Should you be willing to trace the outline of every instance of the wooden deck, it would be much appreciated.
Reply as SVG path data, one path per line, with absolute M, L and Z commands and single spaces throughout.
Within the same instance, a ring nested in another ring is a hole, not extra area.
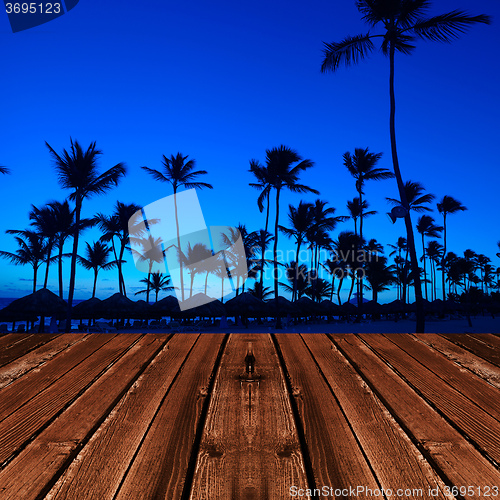
M 204 334 L 7 334 L 0 336 L 0 500 L 58 499 L 279 500 L 290 498 L 420 498 L 427 499 L 500 498 L 500 335 L 377 334 Z M 254 353 L 256 371 L 251 377 L 246 373 L 244 359 L 250 344 Z

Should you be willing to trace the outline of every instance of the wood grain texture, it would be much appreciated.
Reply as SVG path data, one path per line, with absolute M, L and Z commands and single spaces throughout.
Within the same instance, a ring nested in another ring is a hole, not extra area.
M 468 350 L 474 354 L 499 367 L 500 367 L 500 349 L 493 344 L 492 343 L 492 339 L 498 339 L 498 337 L 487 334 L 478 334 L 474 335 L 468 334 L 439 334 L 443 337 L 459 346 Z
M 213 391 L 197 462 L 194 483 L 191 490 L 191 499 L 196 500 L 216 498 L 222 500 L 261 498 L 272 500 L 281 500 L 290 496 L 290 487 L 308 488 L 302 454 L 286 387 L 272 340 L 268 334 L 232 334 L 227 344 Z M 256 374 L 252 379 L 247 376 L 245 370 L 245 356 L 250 342 L 255 358 Z
M 46 363 L 50 360 L 73 344 L 82 341 L 86 334 L 74 334 L 68 335 L 64 334 L 59 336 L 14 360 L 0 368 L 0 389 L 12 383 L 31 370 Z
M 361 486 L 374 490 L 380 488 L 341 408 L 323 378 L 310 354 L 299 335 L 295 334 L 276 334 L 294 390 L 294 395 L 302 418 L 305 435 L 314 473 L 316 485 L 320 487 L 347 488 L 351 486 Z M 362 494 L 357 498 L 372 498 L 366 494 Z
M 445 383 L 430 370 L 414 359 L 385 337 L 371 334 L 358 335 L 388 363 L 424 398 L 460 429 L 486 454 L 500 464 L 500 423 L 482 409 L 477 406 L 456 389 Z
M 147 365 L 155 354 L 165 345 L 168 335 L 162 334 L 145 335 L 135 344 L 81 396 L 0 472 L 0 495 L 3 500 L 29 500 L 38 498 L 49 490 L 53 482 L 67 464 L 83 441 L 89 438 L 99 424 L 110 412 L 131 382 Z
M 26 443 L 68 405 L 78 397 L 110 364 L 114 362 L 138 339 L 140 335 L 121 335 L 112 338 L 90 356 L 67 373 L 55 384 L 38 393 L 0 423 L 0 465 L 21 447 Z M 57 370 L 57 365 L 53 368 Z
M 0 348 L 0 367 L 4 366 L 17 358 L 22 356 L 35 348 L 44 344 L 61 335 L 62 334 L 37 334 L 35 335 L 28 335 L 17 342 L 8 346 Z
M 500 389 L 500 367 L 496 366 L 468 351 L 460 347 L 437 334 L 414 334 L 417 339 L 443 354 L 448 360 L 466 368 L 492 385 Z
M 331 336 L 337 346 L 364 377 L 405 429 L 418 443 L 452 485 L 478 487 L 491 486 L 500 484 L 500 472 L 470 443 L 455 429 L 446 422 L 443 417 L 413 391 L 404 381 L 359 338 L 353 334 L 336 334 Z M 466 496 L 466 498 L 477 498 L 477 496 Z
M 458 391 L 483 410 L 496 419 L 500 428 L 500 390 L 487 384 L 471 372 L 452 363 L 448 363 L 444 355 L 435 351 L 428 346 L 418 341 L 415 337 L 402 334 L 390 334 L 388 337 L 391 341 L 456 390 Z
M 97 499 L 101 500 L 114 498 L 121 483 L 165 396 L 169 391 L 174 380 L 192 347 L 198 339 L 198 335 L 175 335 L 149 365 L 131 388 L 118 403 L 90 440 L 46 496 L 51 499 Z M 143 477 L 142 481 L 150 480 Z M 138 485 L 136 484 L 136 499 Z
M 399 489 L 421 490 L 427 493 L 423 497 L 429 497 L 428 491 L 437 489 L 439 493 L 435 498 L 444 498 L 444 483 L 397 423 L 387 409 L 364 382 L 342 354 L 336 349 L 332 349 L 332 343 L 325 335 L 311 334 L 301 334 L 326 378 L 368 459 L 383 489 L 395 492 Z
M 191 457 L 196 431 L 209 383 L 220 348 L 224 338 L 224 334 L 202 334 L 162 404 L 119 491 L 116 496 L 116 500 L 136 500 L 139 484 L 141 500 L 155 499 L 176 500 L 182 496 L 188 463 Z

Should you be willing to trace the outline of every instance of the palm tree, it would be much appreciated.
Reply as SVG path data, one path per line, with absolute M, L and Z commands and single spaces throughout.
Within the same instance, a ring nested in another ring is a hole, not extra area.
M 425 237 L 431 237 L 438 238 L 443 229 L 443 227 L 435 225 L 433 218 L 427 215 L 423 215 L 418 219 L 416 227 L 417 231 L 421 234 L 422 242 L 423 255 L 422 257 L 424 269 L 425 296 L 425 299 L 428 300 L 427 278 L 426 267 L 425 242 Z
M 280 225 L 279 228 L 284 234 L 295 239 L 296 245 L 296 262 L 299 262 L 300 248 L 304 240 L 314 221 L 314 215 L 312 211 L 312 204 L 300 201 L 297 208 L 290 204 L 289 209 L 288 219 L 290 227 L 288 228 Z M 296 284 L 297 278 L 296 276 L 293 282 L 292 301 L 296 299 Z
M 365 200 L 361 201 L 359 197 L 356 197 L 352 200 L 347 202 L 347 208 L 349 212 L 349 218 L 353 219 L 354 223 L 355 234 L 358 234 L 357 227 L 357 223 L 358 217 L 360 220 L 360 226 L 363 219 L 369 216 L 374 215 L 378 212 L 374 211 L 366 211 L 369 206 L 368 202 Z
M 91 245 L 86 241 L 85 257 L 77 256 L 78 263 L 87 270 L 94 270 L 94 280 L 92 298 L 95 298 L 96 287 L 99 270 L 108 270 L 117 266 L 117 260 L 109 262 L 109 255 L 112 251 L 112 249 L 98 240 Z
M 276 205 L 275 236 L 273 249 L 274 279 L 274 287 L 276 303 L 278 308 L 278 274 L 277 269 L 278 265 L 277 258 L 278 233 L 279 225 L 279 209 L 280 195 L 283 190 L 287 189 L 295 193 L 309 193 L 319 194 L 318 191 L 305 185 L 299 183 L 300 173 L 310 168 L 314 165 L 312 161 L 308 159 L 304 159 L 294 150 L 286 146 L 282 145 L 276 148 L 266 150 L 266 164 L 270 177 L 270 183 L 276 194 Z M 281 326 L 279 313 L 277 315 L 277 327 Z
M 273 262 L 269 259 L 265 259 L 265 253 L 274 239 L 273 235 L 264 229 L 261 229 L 255 232 L 254 231 L 255 237 L 255 246 L 260 249 L 261 253 L 260 258 L 258 262 L 258 266 L 257 270 L 260 271 L 259 289 L 262 290 L 263 288 L 263 283 L 264 269 L 265 265 Z M 257 263 L 255 260 L 254 262 L 256 265 Z M 252 252 L 253 254 L 256 252 Z
M 10 169 L 6 168 L 8 167 L 0 166 L 0 174 L 8 174 L 10 173 Z
M 410 180 L 405 183 L 404 188 L 408 209 L 419 213 L 427 211 L 432 211 L 432 209 L 425 205 L 431 203 L 435 199 L 435 195 L 427 193 L 425 193 L 425 189 L 421 183 L 412 181 Z M 385 199 L 392 205 L 402 205 L 402 201 L 389 197 Z
M 378 298 L 378 294 L 389 289 L 389 286 L 395 283 L 396 279 L 394 271 L 394 266 L 388 266 L 388 259 L 384 256 L 376 256 L 378 258 L 368 261 L 365 267 L 365 275 L 372 291 L 372 301 L 377 302 Z
M 270 298 L 273 294 L 274 292 L 268 287 L 261 288 L 260 283 L 256 281 L 252 289 L 249 286 L 248 292 L 255 296 L 256 297 L 262 300 L 266 300 Z
M 403 261 L 401 254 L 403 250 L 408 254 L 407 244 L 407 240 L 403 237 L 399 237 L 397 241 L 396 245 L 391 244 L 387 245 L 394 250 L 388 256 L 394 256 L 397 252 L 397 256 L 395 258 L 396 270 L 396 274 L 398 277 L 401 276 L 400 270 L 400 266 Z M 398 301 L 402 296 L 402 289 L 403 283 L 398 281 L 397 296 Z
M 438 212 L 443 215 L 443 225 L 444 229 L 443 238 L 443 244 L 444 248 L 443 253 L 443 259 L 446 255 L 447 251 L 447 215 L 456 213 L 459 211 L 464 211 L 468 209 L 464 206 L 457 200 L 450 196 L 445 195 L 442 199 L 437 205 Z M 443 266 L 442 273 L 443 301 L 445 300 L 445 270 Z
M 155 302 L 159 301 L 158 300 L 158 295 L 160 291 L 173 291 L 174 287 L 171 284 L 170 276 L 164 275 L 160 271 L 154 272 L 146 278 L 141 279 L 140 282 L 146 284 L 147 288 L 139 291 L 134 294 L 137 295 L 145 293 L 149 296 L 149 291 L 152 290 L 155 292 Z
M 196 274 L 207 271 L 206 267 L 206 263 L 202 262 L 213 256 L 212 252 L 204 243 L 197 243 L 192 246 L 189 241 L 186 253 L 181 253 L 179 261 L 181 263 L 188 268 L 191 280 L 190 283 L 190 297 L 192 297 L 194 280 Z M 203 265 L 200 267 L 200 262 Z
M 347 301 L 350 300 L 354 286 L 355 281 L 358 273 L 356 268 L 358 264 L 358 250 L 362 243 L 358 235 L 357 235 L 351 231 L 343 231 L 338 236 L 336 241 L 334 241 L 332 246 L 334 259 L 339 264 L 339 268 L 342 269 L 342 276 L 340 279 L 339 286 L 337 290 L 337 294 L 339 305 L 341 305 L 340 298 L 340 291 L 345 275 L 350 275 L 352 281 L 350 290 Z
M 311 299 L 316 302 L 321 302 L 322 300 L 330 298 L 332 294 L 331 284 L 324 279 L 318 277 L 314 277 L 309 285 L 306 289 L 304 294 Z
M 437 298 L 436 279 L 436 264 L 441 263 L 442 256 L 443 246 L 435 240 L 431 240 L 433 241 L 428 242 L 426 250 L 427 257 L 429 258 L 431 265 L 431 279 L 432 285 L 431 289 L 432 293 L 432 300 L 435 300 Z
M 297 299 L 300 299 L 304 294 L 309 285 L 312 278 L 310 272 L 305 264 L 301 264 L 297 266 L 297 261 L 292 261 L 289 263 L 285 264 L 285 275 L 287 280 L 291 285 L 287 283 L 280 283 L 279 286 L 287 292 L 292 293 L 294 283 L 295 285 Z
M 471 16 L 462 11 L 455 10 L 451 12 L 427 18 L 425 16 L 431 4 L 430 0 L 357 0 L 356 5 L 364 20 L 372 27 L 383 25 L 382 33 L 378 34 L 367 33 L 355 36 L 348 36 L 339 42 L 325 43 L 323 64 L 321 68 L 322 72 L 338 70 L 342 63 L 348 66 L 366 58 L 374 49 L 373 38 L 380 38 L 382 53 L 389 57 L 390 134 L 392 158 L 394 171 L 402 204 L 408 211 L 405 220 L 411 263 L 415 278 L 415 292 L 417 307 L 417 332 L 423 332 L 425 321 L 417 258 L 412 225 L 397 153 L 395 119 L 395 92 L 394 88 L 395 72 L 395 53 L 411 54 L 415 47 L 414 43 L 417 38 L 433 41 L 450 42 L 476 23 L 490 24 L 490 18 L 485 15 Z
M 140 167 L 145 171 L 152 175 L 155 180 L 170 183 L 173 189 L 174 198 L 175 216 L 177 235 L 177 242 L 178 252 L 182 253 L 177 205 L 177 192 L 180 186 L 189 189 L 200 189 L 204 188 L 213 189 L 213 186 L 207 183 L 196 181 L 199 176 L 207 174 L 206 170 L 195 170 L 196 163 L 194 159 L 188 160 L 188 155 L 183 156 L 179 151 L 176 156 L 172 155 L 168 158 L 163 154 L 163 171 L 161 171 L 147 167 Z M 183 265 L 180 261 L 180 274 L 181 294 L 182 302 L 184 299 Z
M 73 190 L 68 198 L 75 202 L 75 219 L 69 290 L 68 297 L 68 312 L 66 324 L 66 330 L 71 332 L 71 311 L 75 286 L 77 257 L 82 205 L 84 200 L 93 196 L 103 194 L 118 184 L 120 178 L 126 174 L 126 166 L 121 162 L 99 175 L 97 167 L 97 159 L 103 152 L 96 148 L 96 142 L 92 142 L 85 152 L 77 140 L 70 139 L 71 146 L 68 152 L 65 148 L 60 156 L 46 141 L 47 147 L 52 157 L 60 185 L 64 188 Z
M 106 242 L 111 242 L 115 258 L 118 263 L 117 267 L 118 271 L 119 292 L 126 297 L 125 281 L 123 277 L 122 266 L 124 253 L 127 247 L 129 240 L 129 222 L 132 221 L 137 226 L 144 228 L 143 219 L 141 215 L 140 220 L 135 221 L 131 218 L 139 219 L 141 207 L 135 204 L 127 204 L 117 201 L 115 205 L 114 212 L 109 216 L 99 213 L 94 217 L 94 221 L 104 233 L 100 240 Z M 116 236 L 119 243 L 119 249 L 117 253 L 114 240 Z M 158 221 L 147 219 L 149 226 Z
M 4 251 L 0 251 L 0 257 L 6 258 L 15 265 L 25 265 L 30 264 L 33 268 L 33 294 L 36 290 L 38 268 L 45 261 L 47 253 L 43 235 L 30 230 L 7 230 L 7 234 L 16 234 L 15 239 L 19 246 L 15 253 Z

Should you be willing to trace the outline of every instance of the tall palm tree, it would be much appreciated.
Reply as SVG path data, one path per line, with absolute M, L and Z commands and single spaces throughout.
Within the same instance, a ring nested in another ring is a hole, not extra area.
M 266 217 L 264 230 L 265 234 L 269 234 L 268 231 L 270 204 L 270 194 L 272 189 L 271 180 L 271 174 L 267 165 L 265 166 L 253 158 L 250 162 L 250 168 L 249 172 L 253 174 L 257 182 L 249 183 L 250 186 L 260 190 L 261 191 L 257 200 L 260 213 L 264 210 L 264 200 L 266 204 Z M 260 286 L 259 291 L 264 289 L 263 285 L 265 253 L 267 247 L 265 244 L 265 239 L 260 239 L 261 247 L 261 263 Z
M 280 225 L 279 228 L 284 234 L 291 238 L 294 237 L 296 244 L 296 262 L 299 262 L 300 249 L 301 245 L 306 237 L 308 231 L 311 227 L 314 221 L 314 215 L 312 211 L 312 204 L 300 201 L 298 206 L 289 205 L 288 221 L 290 227 L 284 227 Z M 292 300 L 296 300 L 296 286 L 297 278 L 296 276 L 293 282 Z
M 64 188 L 72 190 L 69 199 L 75 202 L 75 221 L 71 262 L 70 280 L 68 296 L 68 311 L 66 325 L 66 330 L 71 332 L 71 313 L 75 284 L 79 237 L 82 206 L 85 199 L 105 193 L 118 184 L 120 178 L 126 174 L 126 168 L 123 163 L 119 163 L 99 175 L 97 164 L 102 151 L 96 148 L 96 142 L 92 142 L 85 152 L 77 140 L 70 139 L 71 146 L 69 152 L 64 148 L 61 156 L 46 142 L 55 167 L 60 185 Z
M 380 38 L 382 53 L 389 57 L 389 81 L 390 115 L 389 125 L 393 166 L 402 204 L 408 211 L 405 220 L 407 237 L 415 283 L 415 292 L 417 307 L 417 332 L 423 332 L 425 323 L 418 263 L 409 206 L 405 196 L 404 183 L 400 169 L 396 141 L 395 112 L 396 108 L 394 83 L 395 77 L 395 53 L 411 54 L 415 47 L 414 43 L 418 38 L 433 41 L 450 42 L 476 23 L 490 24 L 490 18 L 485 15 L 471 16 L 459 10 L 431 17 L 425 17 L 431 5 L 430 0 L 357 0 L 356 5 L 364 20 L 372 27 L 382 25 L 382 32 L 377 34 L 368 33 L 355 36 L 348 36 L 339 42 L 325 43 L 323 64 L 321 68 L 322 72 L 338 70 L 342 63 L 348 66 L 366 58 L 375 49 L 373 38 Z
M 435 195 L 429 193 L 425 193 L 425 189 L 421 183 L 409 180 L 410 181 L 405 182 L 404 189 L 406 199 L 409 210 L 420 213 L 433 210 L 427 205 L 435 199 Z M 387 197 L 386 200 L 393 205 L 401 205 L 403 201 L 396 199 Z
M 273 235 L 264 229 L 261 229 L 255 232 L 255 246 L 259 248 L 261 253 L 260 258 L 258 264 L 258 269 L 260 272 L 259 286 L 259 290 L 263 290 L 263 285 L 264 269 L 267 264 L 272 263 L 272 260 L 265 258 L 265 253 L 274 239 Z
M 427 245 L 426 252 L 428 258 L 429 258 L 431 266 L 431 279 L 432 285 L 431 289 L 432 293 L 432 300 L 435 300 L 437 297 L 436 268 L 436 264 L 441 263 L 442 256 L 443 246 L 435 240 L 431 240 Z
M 0 251 L 0 257 L 6 258 L 15 265 L 31 265 L 33 269 L 33 294 L 36 290 L 38 268 L 45 261 L 47 253 L 46 250 L 46 244 L 43 235 L 30 230 L 7 230 L 7 234 L 16 234 L 15 239 L 19 247 L 15 253 L 4 251 Z
M 442 199 L 437 205 L 438 212 L 442 214 L 443 218 L 443 225 L 444 229 L 443 236 L 443 260 L 447 254 L 447 215 L 456 213 L 460 211 L 464 211 L 468 209 L 460 202 L 451 196 L 445 195 Z M 443 298 L 443 302 L 445 299 L 445 269 L 442 264 L 442 276 Z
M 278 240 L 280 195 L 283 190 L 288 190 L 295 193 L 310 193 L 319 194 L 318 191 L 303 184 L 299 183 L 300 174 L 314 165 L 312 161 L 308 159 L 304 159 L 294 150 L 286 146 L 282 145 L 276 148 L 266 150 L 266 165 L 269 172 L 272 187 L 276 193 L 276 203 L 275 236 L 273 249 L 274 279 L 274 289 L 277 308 L 279 306 L 278 297 L 278 273 L 277 250 Z M 281 326 L 279 313 L 277 315 L 277 327 Z
M 205 244 L 197 243 L 192 246 L 189 241 L 186 253 L 181 253 L 180 257 L 180 261 L 188 270 L 190 274 L 190 298 L 193 294 L 193 289 L 194 279 L 196 275 L 202 272 L 207 272 L 206 263 L 203 263 L 202 268 L 199 263 L 213 256 L 212 252 Z
M 357 275 L 358 255 L 358 250 L 361 245 L 361 241 L 358 234 L 357 235 L 351 231 L 342 231 L 332 245 L 334 259 L 339 264 L 339 268 L 342 269 L 342 276 L 337 290 L 337 294 L 339 305 L 341 305 L 340 298 L 340 291 L 345 275 L 350 275 L 351 279 L 351 286 L 347 301 L 350 300 Z
M 115 205 L 114 211 L 109 217 L 99 212 L 94 218 L 95 222 L 104 233 L 101 237 L 101 241 L 112 243 L 112 247 L 117 263 L 119 287 L 119 292 L 126 297 L 126 292 L 125 281 L 123 277 L 122 266 L 124 254 L 129 241 L 129 222 L 136 214 L 140 214 L 141 206 L 134 204 L 127 204 L 117 201 Z M 114 241 L 115 237 L 119 240 L 119 249 L 117 253 Z M 144 227 L 142 216 L 135 224 Z M 149 226 L 158 221 L 147 219 Z
M 151 289 L 155 292 L 155 302 L 159 301 L 158 300 L 158 296 L 159 292 L 164 291 L 173 291 L 174 287 L 171 284 L 170 276 L 164 275 L 159 271 L 155 271 L 150 275 L 146 278 L 141 279 L 139 283 L 143 283 L 147 285 L 146 289 L 135 292 L 135 295 L 146 293 L 148 296 Z
M 396 244 L 389 244 L 388 246 L 394 250 L 388 256 L 394 256 L 397 252 L 397 256 L 395 258 L 396 270 L 396 274 L 398 277 L 401 276 L 400 267 L 403 261 L 402 255 L 401 254 L 404 250 L 407 254 L 407 240 L 403 237 L 399 237 Z M 403 283 L 398 281 L 397 296 L 398 301 L 402 296 L 402 289 Z
M 204 188 L 213 189 L 213 185 L 195 180 L 200 176 L 208 173 L 204 170 L 195 170 L 196 164 L 194 159 L 188 160 L 188 155 L 183 156 L 179 151 L 176 156 L 172 155 L 168 159 L 164 154 L 162 163 L 163 167 L 162 171 L 143 166 L 141 168 L 150 174 L 155 180 L 170 183 L 173 189 L 178 251 L 182 253 L 177 204 L 177 192 L 180 186 L 189 189 L 200 189 Z M 180 273 L 181 295 L 182 300 L 184 300 L 183 265 L 180 261 Z
M 85 257 L 77 256 L 78 263 L 87 270 L 93 270 L 94 274 L 94 278 L 92 298 L 95 298 L 96 287 L 99 270 L 108 270 L 117 266 L 116 260 L 109 262 L 109 256 L 112 251 L 112 249 L 100 241 L 96 241 L 91 245 L 86 241 Z
M 389 266 L 387 257 L 383 256 L 379 256 L 375 259 L 369 261 L 365 267 L 366 278 L 372 290 L 372 300 L 377 302 L 378 298 L 378 294 L 389 289 L 389 286 L 395 283 L 396 279 L 393 265 Z
M 418 218 L 416 227 L 417 231 L 421 234 L 423 255 L 422 256 L 424 273 L 425 293 L 425 299 L 428 300 L 427 276 L 426 267 L 425 240 L 425 237 L 432 237 L 436 238 L 440 237 L 440 233 L 443 231 L 443 227 L 436 225 L 434 219 L 428 215 L 424 215 Z
M 361 226 L 362 219 L 378 213 L 375 211 L 368 211 L 369 203 L 365 200 L 361 201 L 360 197 L 355 197 L 354 199 L 347 202 L 347 207 L 349 214 L 349 218 L 353 219 L 354 223 L 355 234 L 358 234 L 357 227 L 357 221 L 359 217 Z
M 393 178 L 394 174 L 387 169 L 376 166 L 382 156 L 382 153 L 371 153 L 368 148 L 364 149 L 360 148 L 356 148 L 353 154 L 346 152 L 343 156 L 344 164 L 347 168 L 349 172 L 355 179 L 355 184 L 359 197 L 360 219 L 360 238 L 363 238 L 363 207 L 364 209 L 363 198 L 364 192 L 363 190 L 365 182 L 369 180 L 383 180 Z

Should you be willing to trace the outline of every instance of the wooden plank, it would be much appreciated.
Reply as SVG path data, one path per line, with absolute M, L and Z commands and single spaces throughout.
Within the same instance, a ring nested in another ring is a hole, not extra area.
M 0 336 L 0 352 L 9 347 L 29 337 L 33 336 L 33 334 L 27 333 L 8 333 Z
M 1 367 L 22 356 L 32 350 L 48 342 L 61 335 L 62 334 L 39 334 L 37 335 L 33 335 L 27 336 L 15 343 L 4 348 L 0 349 L 0 367 Z
M 71 335 L 61 335 L 19 358 L 0 368 L 0 389 L 10 384 L 31 370 L 46 363 L 68 347 L 82 340 L 84 335 L 73 334 Z
M 327 380 L 368 459 L 382 488 L 386 491 L 397 492 L 398 489 L 427 492 L 435 489 L 438 493 L 434 498 L 447 498 L 443 493 L 445 485 L 382 403 L 369 388 L 343 355 L 338 350 L 333 348 L 331 341 L 324 335 L 312 334 L 302 334 L 303 339 L 310 350 Z
M 281 500 L 290 496 L 290 487 L 307 488 L 307 480 L 299 440 L 285 383 L 274 346 L 269 335 L 255 334 L 232 334 L 225 349 L 220 368 L 215 383 L 198 456 L 194 483 L 191 489 L 191 499 L 210 498 L 229 500 L 236 498 L 265 498 L 269 500 Z M 251 342 L 255 359 L 257 376 L 249 380 L 245 373 L 245 354 Z
M 477 406 L 457 390 L 445 383 L 431 371 L 411 357 L 400 348 L 383 336 L 370 334 L 360 334 L 361 338 L 371 347 L 405 379 L 414 389 L 452 422 L 476 444 L 486 454 L 498 463 L 500 462 L 500 423 L 482 409 Z
M 128 499 L 135 500 L 140 496 L 141 500 L 158 499 L 175 500 L 181 498 L 186 474 L 193 447 L 196 431 L 207 392 L 210 377 L 216 375 L 212 372 L 225 335 L 221 334 L 202 334 L 181 372 L 164 401 L 121 487 L 116 496 L 116 500 Z
M 481 337 L 476 336 L 472 336 L 468 334 L 441 334 L 441 336 L 456 344 L 468 350 L 474 354 L 499 367 L 500 367 L 500 351 L 486 341 L 481 340 Z
M 90 356 L 67 373 L 55 383 L 36 395 L 0 423 L 0 464 L 7 460 L 29 441 L 66 407 L 72 402 L 97 378 L 129 348 L 141 335 L 116 335 Z M 13 384 L 4 389 L 9 389 Z
M 104 420 L 133 381 L 145 368 L 156 354 L 164 347 L 168 337 L 166 333 L 145 335 L 108 370 L 86 391 L 11 462 L 0 473 L 0 489 L 2 500 L 30 500 L 42 497 L 48 491 L 71 458 L 75 456 L 82 443 L 88 440 L 98 425 Z
M 58 356 L 38 368 L 31 371 L 22 378 L 17 380 L 0 390 L 0 421 L 2 421 L 31 399 L 44 390 L 100 348 L 114 337 L 114 335 L 92 335 L 80 334 L 79 336 L 84 342 L 74 345 L 67 349 Z
M 496 335 L 484 333 L 482 334 L 468 334 L 469 336 L 489 345 L 490 347 L 498 352 L 500 352 L 500 336 Z
M 462 394 L 498 421 L 498 426 L 500 426 L 500 391 L 496 388 L 486 383 L 467 370 L 447 361 L 446 357 L 420 342 L 416 338 L 406 334 L 390 334 L 388 337 L 390 340 L 440 378 Z
M 280 334 L 276 336 L 294 389 L 293 395 L 299 409 L 317 487 L 324 486 L 343 489 L 358 485 L 376 491 L 379 487 L 370 467 L 350 427 L 349 423 L 316 366 L 311 356 L 299 335 L 295 334 Z M 357 498 L 370 498 L 365 489 Z
M 330 336 L 339 350 L 348 358 L 351 364 L 362 374 L 364 379 L 377 394 L 384 404 L 403 427 L 418 443 L 421 451 L 429 457 L 448 479 L 450 484 L 458 487 L 465 486 L 473 486 L 475 495 L 464 495 L 465 498 L 478 499 L 477 492 L 488 486 L 492 487 L 500 484 L 500 472 L 469 442 L 423 399 L 416 394 L 404 381 L 359 338 L 353 334 L 336 334 Z
M 168 392 L 180 369 L 190 358 L 189 354 L 199 338 L 198 334 L 193 335 L 174 335 L 167 348 L 161 351 L 115 408 L 50 491 L 48 497 L 52 499 L 97 499 L 102 500 L 114 498 L 122 480 L 128 469 L 163 400 Z M 135 498 L 147 499 L 142 490 L 151 479 L 145 476 L 135 486 Z M 202 360 L 197 356 L 197 363 Z

